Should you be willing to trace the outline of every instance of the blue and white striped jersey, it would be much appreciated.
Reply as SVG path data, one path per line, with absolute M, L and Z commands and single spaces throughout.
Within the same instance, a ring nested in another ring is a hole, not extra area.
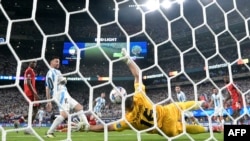
M 213 99 L 214 107 L 214 108 L 218 108 L 223 106 L 223 102 L 222 104 L 223 99 L 222 95 L 219 93 L 217 94 L 212 94 L 211 99 L 212 101 Z
M 185 102 L 187 100 L 186 97 L 185 93 L 181 91 L 178 93 L 177 94 L 177 98 L 179 102 Z
M 104 98 L 100 97 L 99 97 L 95 99 L 96 105 L 95 103 L 94 112 L 96 113 L 100 113 L 102 109 L 105 105 L 106 101 Z
M 58 89 L 58 82 L 56 82 L 57 78 L 55 78 L 62 75 L 62 74 L 60 70 L 53 68 L 51 68 L 47 73 L 46 75 L 45 86 L 49 88 L 50 92 L 50 95 L 53 96 L 54 94 L 55 88 Z M 63 87 L 67 88 L 66 87 L 65 84 Z

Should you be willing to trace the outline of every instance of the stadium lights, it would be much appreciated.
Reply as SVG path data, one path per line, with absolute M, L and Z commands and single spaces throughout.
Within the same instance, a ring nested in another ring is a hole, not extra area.
M 162 7 L 166 9 L 170 8 L 172 4 L 169 0 L 166 0 L 162 2 L 161 5 Z
M 163 1 L 159 0 L 148 0 L 145 4 L 137 5 L 130 5 L 127 7 L 132 8 L 136 7 L 136 9 L 139 9 L 139 7 L 143 7 L 148 9 L 148 10 L 152 11 L 156 10 L 160 8 L 160 6 L 166 9 L 170 8 L 171 7 L 173 3 L 178 3 L 180 4 L 184 2 L 186 0 L 161 0 Z
M 160 0 L 148 0 L 144 5 L 147 9 L 152 10 L 160 9 L 159 8 L 161 5 L 162 7 L 167 9 L 171 7 L 172 4 L 176 2 L 180 4 L 181 4 L 186 0 L 163 0 L 161 3 Z
M 149 0 L 145 3 L 145 7 L 148 9 L 153 11 L 154 10 L 158 9 L 160 5 L 158 0 Z

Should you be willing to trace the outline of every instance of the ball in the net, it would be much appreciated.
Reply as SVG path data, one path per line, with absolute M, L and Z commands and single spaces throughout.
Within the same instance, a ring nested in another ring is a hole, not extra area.
M 109 97 L 112 103 L 119 104 L 123 103 L 122 102 L 122 100 L 127 94 L 126 90 L 122 87 L 121 86 L 117 86 L 117 87 L 112 89 L 110 93 Z

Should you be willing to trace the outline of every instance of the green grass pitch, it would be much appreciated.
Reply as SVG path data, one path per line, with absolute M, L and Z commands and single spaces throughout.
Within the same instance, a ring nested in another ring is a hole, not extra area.
M 83 132 L 72 132 L 71 137 L 72 141 L 104 141 L 104 133 Z M 108 139 L 108 141 L 137 141 L 137 137 L 135 132 L 127 130 L 128 131 L 116 132 L 109 132 Z M 23 131 L 19 131 L 19 133 L 13 132 L 8 132 L 6 136 L 7 137 L 6 141 L 38 141 L 40 140 L 33 135 L 25 135 Z M 37 133 L 41 136 L 44 141 L 61 141 L 66 139 L 67 137 L 67 133 L 65 133 L 55 132 L 56 137 L 52 139 L 50 138 L 46 138 L 45 136 L 45 132 L 49 129 L 45 127 L 43 128 L 34 128 Z M 215 141 L 215 140 L 219 141 L 223 141 L 223 133 L 214 133 L 214 136 L 210 136 L 210 134 L 209 133 L 205 133 L 203 134 L 199 134 L 191 135 L 190 137 L 194 139 L 196 141 L 203 141 L 208 139 L 210 141 Z M 167 139 L 162 136 L 155 134 L 151 134 L 143 133 L 141 137 L 141 141 L 166 141 Z M 187 135 L 183 135 L 172 141 L 187 141 L 191 140 Z M 5 128 L 6 131 L 10 128 Z M 2 138 L 2 131 L 1 133 L 1 140 Z

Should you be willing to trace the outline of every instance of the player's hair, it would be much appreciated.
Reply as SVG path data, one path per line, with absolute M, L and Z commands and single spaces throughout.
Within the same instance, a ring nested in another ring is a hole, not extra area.
M 29 66 L 31 66 L 35 63 L 37 63 L 37 61 L 30 61 L 29 64 Z
M 60 57 L 56 56 L 51 56 L 49 59 L 50 64 L 52 60 L 56 59 L 60 59 Z
M 129 97 L 128 96 L 125 100 L 125 109 L 128 110 L 132 110 L 134 105 L 133 100 L 133 96 Z
M 179 85 L 174 86 L 177 87 L 181 88 L 181 86 Z

